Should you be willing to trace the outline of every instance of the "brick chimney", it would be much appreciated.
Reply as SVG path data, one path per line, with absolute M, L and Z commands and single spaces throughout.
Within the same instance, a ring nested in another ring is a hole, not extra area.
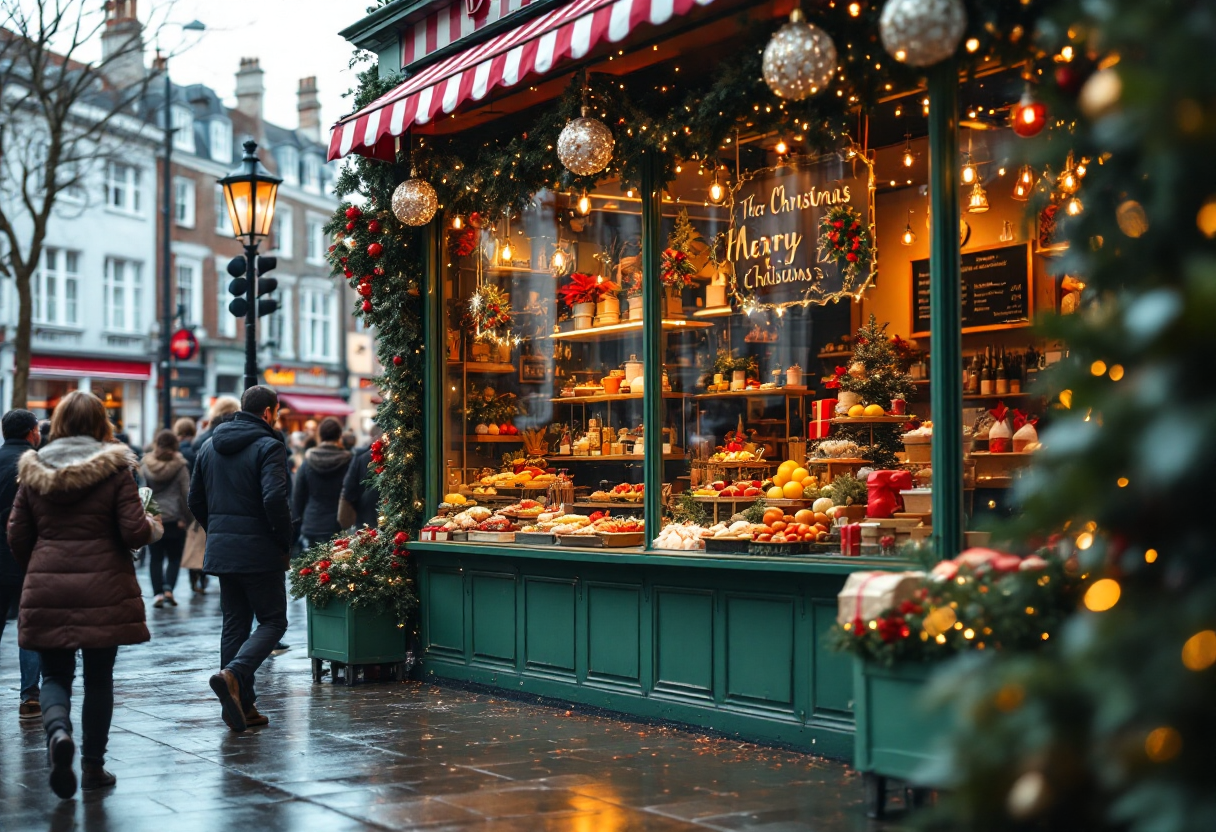
M 299 131 L 315 142 L 321 142 L 320 104 L 317 92 L 317 84 L 315 76 L 299 79 L 298 100 Z
M 144 79 L 146 72 L 144 64 L 144 45 L 142 37 L 142 28 L 137 15 L 137 0 L 107 0 L 104 7 L 105 22 L 102 34 L 102 58 L 105 78 L 116 87 L 123 88 L 138 84 Z
M 236 86 L 237 110 L 260 123 L 262 119 L 264 87 L 263 80 L 263 72 L 260 68 L 258 58 L 240 58 L 240 67 L 236 75 Z

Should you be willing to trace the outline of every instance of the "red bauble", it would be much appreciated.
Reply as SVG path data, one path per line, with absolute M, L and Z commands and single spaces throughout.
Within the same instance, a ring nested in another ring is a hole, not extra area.
M 1011 115 L 1011 127 L 1016 134 L 1024 138 L 1029 138 L 1037 135 L 1045 128 L 1047 121 L 1047 109 L 1043 103 L 1036 100 L 1028 89 L 1023 95 L 1018 104 L 1014 106 Z
M 407 533 L 403 531 L 399 531 L 394 537 L 394 544 L 399 547 L 405 545 L 409 541 L 409 537 Z
M 378 474 L 382 474 L 384 470 L 384 466 L 380 466 L 375 469 L 375 473 Z
M 348 261 L 348 258 L 344 256 L 344 257 L 340 258 L 340 264 L 344 266 L 346 266 Z
M 368 231 L 373 234 L 379 233 L 381 229 L 380 223 L 376 220 L 371 220 L 368 225 Z
M 364 300 L 362 304 L 362 311 L 366 313 L 370 313 L 373 308 L 372 302 L 369 300 Z
M 358 292 L 362 297 L 368 298 L 372 295 L 373 289 L 369 284 L 363 283 L 358 288 Z
M 355 230 L 356 225 L 355 221 L 350 221 L 345 225 L 347 232 Z
M 1086 76 L 1072 63 L 1057 66 L 1054 72 L 1054 76 L 1057 86 L 1064 92 L 1072 96 L 1077 94 Z
M 344 276 L 348 279 L 352 278 L 353 276 L 353 270 L 352 272 L 349 268 L 344 270 Z
M 379 258 L 383 253 L 383 246 L 377 242 L 372 242 L 367 248 L 367 254 L 373 258 Z
M 328 249 L 329 252 L 331 253 L 335 251 L 337 247 L 336 245 L 330 245 Z
M 348 207 L 345 213 L 345 215 L 347 218 L 352 220 L 358 218 L 361 214 L 360 210 L 357 206 L 351 205 L 353 206 Z
M 378 266 L 373 269 L 373 273 L 377 276 L 383 276 L 385 273 L 384 269 Z

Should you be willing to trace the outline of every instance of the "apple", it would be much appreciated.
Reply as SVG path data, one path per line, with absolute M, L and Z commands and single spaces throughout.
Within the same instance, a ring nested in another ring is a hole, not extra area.
M 728 485 L 723 481 L 719 480 L 712 483 L 712 487 L 717 491 L 723 491 Z
M 759 487 L 747 487 L 744 491 L 742 496 L 747 497 L 757 497 L 762 495 L 763 493 Z

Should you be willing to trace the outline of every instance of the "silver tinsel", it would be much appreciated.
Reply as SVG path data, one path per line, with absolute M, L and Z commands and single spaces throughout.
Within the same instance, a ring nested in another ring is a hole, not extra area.
M 927 67 L 941 62 L 954 54 L 966 29 L 967 17 L 962 0 L 888 0 L 882 11 L 879 23 L 881 40 L 887 52 L 898 61 L 917 67 Z
M 766 46 L 763 54 L 762 69 L 765 82 L 777 96 L 791 100 L 800 100 L 820 92 L 830 81 L 836 68 L 837 54 L 834 44 L 829 35 L 821 29 L 804 21 L 801 10 L 795 9 L 788 22 L 777 31 Z
M 572 120 L 566 124 L 559 136 L 557 144 L 557 154 L 563 165 L 573 173 L 584 176 L 594 174 L 603 170 L 611 159 L 614 146 L 614 139 L 610 130 L 601 121 L 587 116 L 587 108 L 583 107 L 582 117 Z
M 432 219 L 438 207 L 438 200 L 434 188 L 424 180 L 412 178 L 403 182 L 395 189 L 392 199 L 392 210 L 396 217 L 406 225 L 415 226 L 424 225 Z

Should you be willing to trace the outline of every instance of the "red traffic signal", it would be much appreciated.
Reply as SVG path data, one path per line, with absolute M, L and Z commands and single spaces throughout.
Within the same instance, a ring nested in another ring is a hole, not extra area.
M 173 333 L 170 340 L 169 350 L 174 359 L 181 361 L 187 361 L 191 359 L 197 354 L 199 346 L 198 340 L 191 330 L 183 328 Z

